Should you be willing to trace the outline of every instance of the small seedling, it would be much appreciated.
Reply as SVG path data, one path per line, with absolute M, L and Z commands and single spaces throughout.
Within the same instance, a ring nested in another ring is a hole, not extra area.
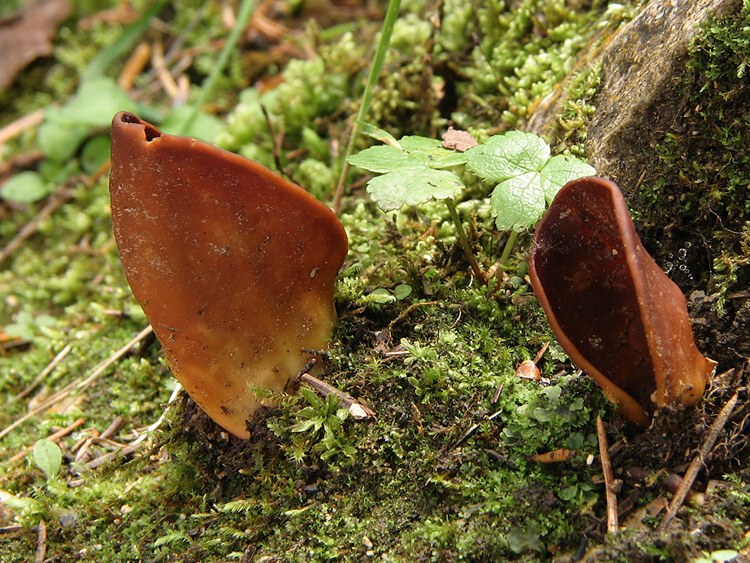
M 332 394 L 322 398 L 310 389 L 301 388 L 299 394 L 310 404 L 298 412 L 299 421 L 290 428 L 293 433 L 307 433 L 313 440 L 318 440 L 313 449 L 318 452 L 324 461 L 329 461 L 339 456 L 342 460 L 353 460 L 357 450 L 347 439 L 341 425 L 349 416 L 349 411 L 345 408 L 341 408 L 339 398 Z
M 62 454 L 59 446 L 50 440 L 45 438 L 37 441 L 34 446 L 33 451 L 33 459 L 35 463 L 45 474 L 48 480 L 57 476 L 60 470 L 62 463 Z
M 457 171 L 463 165 L 483 182 L 494 186 L 490 199 L 491 211 L 498 229 L 510 232 L 501 260 L 502 265 L 506 263 L 519 232 L 532 227 L 537 223 L 556 194 L 568 181 L 595 173 L 594 168 L 577 158 L 563 155 L 551 156 L 550 146 L 540 137 L 532 133 L 513 131 L 491 137 L 485 142 L 463 152 L 446 148 L 440 140 L 417 136 L 406 136 L 398 141 L 384 131 L 368 126 L 368 133 L 387 144 L 371 147 L 349 157 L 348 163 L 379 174 L 369 181 L 367 191 L 383 211 L 397 210 L 407 205 L 417 205 L 434 199 L 445 201 L 456 228 L 459 241 L 466 254 L 475 276 L 483 282 L 484 277 L 473 256 L 456 207 L 456 200 L 466 188 Z

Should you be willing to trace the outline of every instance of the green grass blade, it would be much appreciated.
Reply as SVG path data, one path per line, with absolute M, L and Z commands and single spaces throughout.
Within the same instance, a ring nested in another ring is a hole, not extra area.
M 82 80 L 88 80 L 103 75 L 113 65 L 129 53 L 147 29 L 150 22 L 151 18 L 158 14 L 168 4 L 169 0 L 158 0 L 134 22 L 126 27 L 118 39 L 98 53 L 90 62 L 83 74 Z
M 348 169 L 347 159 L 351 154 L 356 140 L 359 133 L 360 123 L 364 122 L 373 99 L 374 89 L 377 84 L 385 59 L 390 42 L 393 29 L 397 20 L 401 2 L 400 0 L 390 0 L 384 20 L 380 38 L 362 98 L 361 104 L 348 141 L 345 152 L 342 156 L 342 163 L 341 172 L 334 197 L 333 206 L 334 211 L 338 211 L 343 193 L 345 180 Z

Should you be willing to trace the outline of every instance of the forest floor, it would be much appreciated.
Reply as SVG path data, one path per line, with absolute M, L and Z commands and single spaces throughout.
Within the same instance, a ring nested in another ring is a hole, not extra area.
M 360 421 L 341 408 L 335 394 L 322 399 L 310 391 L 281 397 L 250 420 L 251 439 L 238 439 L 217 426 L 179 389 L 125 278 L 112 233 L 109 194 L 109 124 L 116 110 L 130 110 L 167 132 L 187 134 L 232 150 L 279 171 L 329 205 L 333 200 L 350 131 L 360 104 L 387 5 L 368 0 L 261 0 L 234 43 L 230 33 L 252 2 L 181 0 L 50 0 L 45 10 L 5 4 L 0 12 L 0 41 L 18 67 L 0 92 L 0 452 L 0 559 L 4 561 L 544 561 L 711 561 L 750 558 L 750 407 L 747 403 L 750 347 L 750 209 L 745 151 L 750 135 L 746 65 L 750 60 L 750 5 L 724 20 L 707 24 L 690 66 L 699 76 L 682 134 L 667 134 L 654 152 L 633 213 L 645 244 L 688 296 L 698 346 L 720 365 L 702 401 L 689 409 L 659 413 L 645 432 L 628 423 L 558 346 L 527 278 L 532 229 L 523 229 L 505 254 L 510 232 L 497 229 L 489 203 L 491 187 L 467 176 L 456 206 L 480 270 L 493 273 L 482 284 L 468 263 L 449 209 L 438 200 L 383 213 L 366 193 L 366 172 L 350 167 L 338 213 L 349 238 L 349 252 L 335 287 L 337 322 L 330 347 L 314 374 L 372 408 L 375 416 Z M 523 127 L 543 99 L 557 90 L 569 94 L 549 143 L 553 152 L 586 158 L 585 127 L 594 109 L 598 69 L 590 57 L 637 15 L 644 2 L 404 0 L 366 121 L 399 138 L 408 134 L 440 139 L 450 125 L 479 139 Z M 698 459 L 699 477 L 675 513 L 669 504 L 689 466 Z M 712 141 L 682 152 L 690 135 L 710 122 Z M 616 506 L 607 500 L 602 465 L 614 469 Z M 710 214 L 681 194 L 708 193 Z M 539 377 L 524 377 L 518 366 L 531 359 L 541 371 Z M 608 511 L 619 513 L 619 529 L 608 533 Z M 609 443 L 602 461 L 598 419 Z M 690 213 L 718 218 L 690 226 Z M 355 153 L 374 142 L 360 135 Z

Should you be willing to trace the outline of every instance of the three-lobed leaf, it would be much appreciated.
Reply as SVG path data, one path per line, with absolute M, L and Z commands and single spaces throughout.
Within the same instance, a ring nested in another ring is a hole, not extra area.
M 371 179 L 368 183 L 367 191 L 380 208 L 386 211 L 396 210 L 406 205 L 417 205 L 433 199 L 443 199 L 457 197 L 465 187 L 458 176 L 446 170 L 437 170 L 425 166 L 421 168 L 399 169 Z
M 488 139 L 485 143 L 461 152 L 446 149 L 439 140 L 416 136 L 406 136 L 398 141 L 392 140 L 388 145 L 372 147 L 348 158 L 350 164 L 381 174 L 368 182 L 368 191 L 375 202 L 385 211 L 395 210 L 407 205 L 417 205 L 433 199 L 445 199 L 457 197 L 465 187 L 459 177 L 446 169 L 465 164 L 468 169 L 484 180 L 496 184 L 490 199 L 492 215 L 498 228 L 504 230 L 519 230 L 533 226 L 538 221 L 561 187 L 569 181 L 584 176 L 596 174 L 592 167 L 577 158 L 561 155 L 550 158 L 550 146 L 540 137 L 530 132 L 512 131 Z
M 560 155 L 550 158 L 550 146 L 540 137 L 532 133 L 517 131 L 491 137 L 485 144 L 477 146 L 467 151 L 468 158 L 467 167 L 477 175 L 490 182 L 498 182 L 491 196 L 491 212 L 496 221 L 497 228 L 503 230 L 520 230 L 531 227 L 537 223 L 561 187 L 571 180 L 596 173 L 593 168 L 577 158 Z
M 511 131 L 504 134 L 491 137 L 483 144 L 469 149 L 466 153 L 468 157 L 467 168 L 488 182 L 501 182 L 516 176 L 531 172 L 539 171 L 550 158 L 550 146 L 540 137 L 532 133 L 517 131 Z
M 457 158 L 453 152 L 443 148 L 440 141 L 430 138 L 415 136 L 407 136 L 398 141 L 399 148 L 389 145 L 382 145 L 371 147 L 347 158 L 349 164 L 383 175 L 372 178 L 368 183 L 367 191 L 382 210 L 387 211 L 395 210 L 407 205 L 417 205 L 435 199 L 454 198 L 465 188 L 459 177 L 449 171 L 442 169 L 465 162 L 465 158 L 461 155 Z
M 501 230 L 520 230 L 531 227 L 537 223 L 545 212 L 546 205 L 552 202 L 558 191 L 568 182 L 580 177 L 594 175 L 595 169 L 577 158 L 559 155 L 548 160 L 539 171 L 526 172 L 499 183 L 495 188 L 490 199 L 492 216 L 496 218 L 496 227 Z

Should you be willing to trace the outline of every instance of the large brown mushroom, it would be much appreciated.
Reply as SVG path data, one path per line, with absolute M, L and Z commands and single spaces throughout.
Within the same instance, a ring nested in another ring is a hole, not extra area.
M 257 390 L 283 391 L 289 379 L 298 374 L 310 358 L 310 351 L 324 349 L 331 335 L 335 319 L 333 296 L 335 279 L 348 250 L 346 232 L 332 211 L 299 187 L 254 162 L 193 139 L 164 134 L 132 113 L 118 113 L 113 120 L 110 190 L 114 233 L 128 282 L 163 346 L 171 370 L 193 399 L 215 421 L 237 437 L 249 438 L 246 422 L 262 403 L 264 393 Z
M 535 232 L 530 264 L 530 276 L 533 288 L 543 307 L 557 340 L 575 364 L 594 379 L 627 418 L 645 428 L 656 409 L 667 405 L 688 406 L 700 398 L 715 368 L 715 362 L 702 356 L 695 344 L 685 299 L 679 287 L 671 281 L 642 246 L 619 188 L 610 181 L 593 176 L 572 181 L 560 190 Z

